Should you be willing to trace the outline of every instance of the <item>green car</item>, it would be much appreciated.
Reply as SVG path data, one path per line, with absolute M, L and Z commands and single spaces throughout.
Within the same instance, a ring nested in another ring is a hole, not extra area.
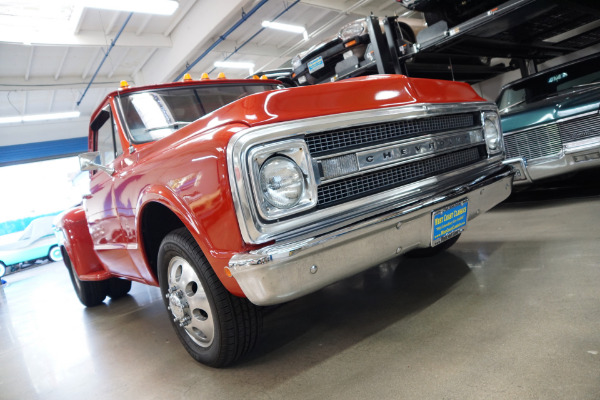
M 549 178 L 558 177 L 585 169 L 600 166 L 600 67 L 600 53 L 557 66 L 513 82 L 503 87 L 497 101 L 500 114 L 507 156 L 506 163 L 516 168 L 515 184 L 529 184 Z
M 49 259 L 52 261 L 57 261 L 62 260 L 62 255 L 60 249 L 57 244 L 58 241 L 53 228 L 53 216 L 48 216 L 35 219 L 31 222 L 21 234 L 18 239 L 9 243 L 0 244 L 0 277 L 6 274 L 8 268 L 14 270 L 23 267 L 40 259 Z

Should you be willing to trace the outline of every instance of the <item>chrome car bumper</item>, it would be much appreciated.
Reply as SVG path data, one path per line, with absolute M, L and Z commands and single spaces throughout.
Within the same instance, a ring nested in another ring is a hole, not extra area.
M 588 139 L 565 144 L 562 152 L 556 155 L 536 159 L 528 161 L 519 157 L 505 160 L 504 163 L 511 166 L 515 169 L 514 185 L 525 185 L 533 183 L 537 181 L 593 167 L 600 167 L 600 138 L 596 137 Z
M 432 238 L 432 213 L 468 198 L 468 221 L 495 206 L 510 195 L 514 171 L 507 167 L 492 175 L 478 179 L 466 185 L 461 185 L 438 195 L 425 198 L 416 203 L 320 236 L 271 245 L 251 252 L 236 255 L 229 261 L 229 270 L 251 302 L 258 305 L 272 305 L 295 299 L 393 258 L 412 249 L 430 246 Z

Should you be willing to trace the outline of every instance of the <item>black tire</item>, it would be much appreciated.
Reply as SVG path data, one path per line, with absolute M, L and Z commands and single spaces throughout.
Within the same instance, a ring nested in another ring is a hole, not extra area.
M 67 268 L 75 291 L 81 303 L 87 307 L 93 307 L 102 304 L 108 293 L 108 281 L 81 281 L 74 270 L 70 258 L 64 248 L 61 248 L 64 262 Z
M 258 338 L 262 320 L 260 309 L 244 298 L 237 297 L 228 292 L 217 277 L 194 238 L 184 227 L 169 233 L 162 242 L 158 254 L 158 271 L 161 293 L 171 321 L 176 333 L 184 347 L 197 362 L 213 367 L 224 367 L 232 363 L 253 348 Z
M 128 294 L 130 290 L 132 285 L 131 281 L 125 279 L 115 278 L 111 278 L 107 280 L 108 286 L 107 290 L 107 294 L 111 299 L 115 300 L 123 297 Z
M 430 257 L 438 254 L 448 249 L 454 245 L 460 238 L 461 234 L 457 234 L 459 235 L 453 237 L 453 238 L 449 239 L 434 247 L 422 248 L 412 250 L 406 253 L 405 256 L 415 258 L 419 258 Z
M 0 277 L 4 276 L 6 273 L 6 265 L 2 262 L 0 262 Z
M 49 248 L 48 257 L 51 261 L 55 262 L 63 260 L 63 258 L 61 250 L 58 245 L 55 245 Z

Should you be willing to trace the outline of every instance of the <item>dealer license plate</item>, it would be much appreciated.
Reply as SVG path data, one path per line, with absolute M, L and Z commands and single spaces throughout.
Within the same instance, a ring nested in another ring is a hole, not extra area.
M 464 199 L 459 202 L 435 211 L 432 214 L 432 236 L 431 245 L 435 246 L 461 233 L 464 229 L 467 223 L 468 207 L 468 199 Z
M 316 71 L 321 69 L 324 68 L 324 62 L 322 56 L 320 56 L 308 62 L 308 69 L 311 74 Z

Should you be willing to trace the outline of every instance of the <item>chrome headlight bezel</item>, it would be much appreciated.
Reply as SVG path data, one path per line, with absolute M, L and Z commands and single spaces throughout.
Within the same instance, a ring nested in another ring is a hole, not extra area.
M 504 151 L 502 132 L 499 115 L 495 112 L 486 111 L 481 113 L 481 119 L 483 135 L 486 143 L 488 154 L 493 155 L 501 153 Z
M 318 197 L 317 193 L 315 173 L 310 158 L 309 153 L 304 140 L 298 139 L 292 139 L 279 142 L 255 146 L 248 153 L 248 169 L 251 173 L 252 191 L 257 210 L 261 218 L 268 221 L 272 221 L 308 210 L 316 206 Z M 260 177 L 262 165 L 275 157 L 283 157 L 294 163 L 300 169 L 302 176 L 302 189 L 300 197 L 297 202 L 291 206 L 286 208 L 280 208 L 272 204 L 263 194 Z

